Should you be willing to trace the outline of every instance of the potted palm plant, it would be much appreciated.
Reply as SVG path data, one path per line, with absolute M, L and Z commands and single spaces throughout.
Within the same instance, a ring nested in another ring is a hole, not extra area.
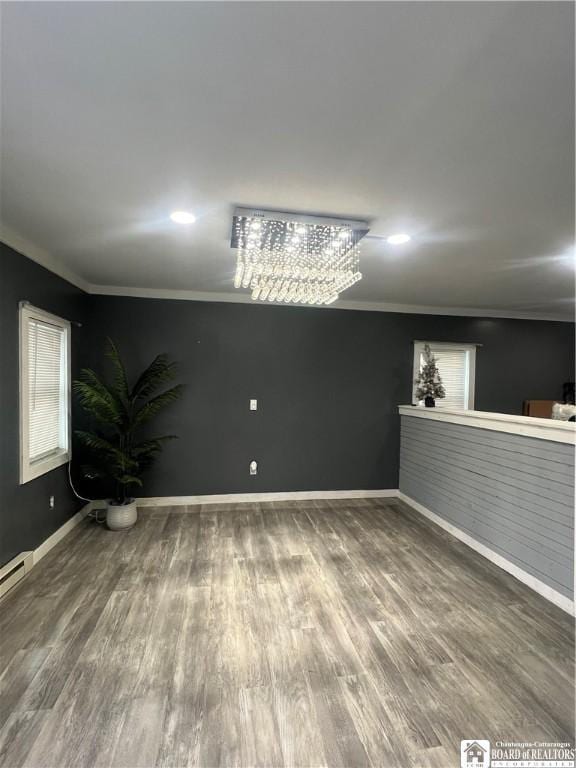
M 159 354 L 130 387 L 126 371 L 117 348 L 111 339 L 107 339 L 105 354 L 111 364 L 113 375 L 110 382 L 106 382 L 91 369 L 82 369 L 79 378 L 73 382 L 73 388 L 83 409 L 88 415 L 93 428 L 89 430 L 74 430 L 78 441 L 87 448 L 92 458 L 92 464 L 82 466 L 87 477 L 102 478 L 115 490 L 108 503 L 106 523 L 111 530 L 120 530 L 132 527 L 137 519 L 136 503 L 131 495 L 132 490 L 143 485 L 141 477 L 157 456 L 166 441 L 175 439 L 176 435 L 168 435 L 142 438 L 141 431 L 159 412 L 179 398 L 182 388 L 181 384 L 164 388 L 176 375 L 176 363 L 170 362 L 165 354 Z

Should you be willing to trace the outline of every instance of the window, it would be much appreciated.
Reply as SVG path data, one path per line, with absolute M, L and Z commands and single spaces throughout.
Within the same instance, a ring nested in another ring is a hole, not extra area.
M 476 345 L 434 342 L 416 341 L 414 347 L 413 403 L 417 403 L 415 392 L 416 388 L 415 380 L 422 367 L 423 361 L 424 347 L 427 343 L 435 357 L 440 376 L 446 392 L 446 397 L 436 400 L 436 406 L 442 408 L 465 409 L 474 409 L 475 365 Z
M 24 303 L 20 308 L 20 484 L 25 483 L 69 461 L 70 397 L 70 324 L 66 321 Z

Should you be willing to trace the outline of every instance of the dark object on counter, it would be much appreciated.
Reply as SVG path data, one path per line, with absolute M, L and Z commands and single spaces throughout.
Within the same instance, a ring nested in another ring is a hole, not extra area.
M 563 385 L 563 402 L 566 404 L 575 404 L 575 382 L 565 382 Z

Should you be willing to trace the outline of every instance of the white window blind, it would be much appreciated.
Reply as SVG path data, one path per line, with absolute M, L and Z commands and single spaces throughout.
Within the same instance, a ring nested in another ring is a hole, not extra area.
M 432 353 L 436 359 L 438 369 L 447 397 L 436 399 L 436 406 L 440 408 L 465 409 L 474 409 L 474 392 L 475 358 L 476 347 L 472 345 L 462 345 L 428 342 L 415 342 L 414 371 L 414 380 L 421 370 L 424 363 L 424 344 L 429 344 Z M 414 385 L 413 397 L 415 402 L 415 387 Z
M 20 325 L 21 429 L 21 482 L 26 482 L 56 467 L 68 460 L 69 424 L 69 346 L 70 328 L 66 321 L 26 305 L 21 308 Z
M 31 319 L 28 324 L 28 379 L 29 457 L 32 462 L 55 451 L 66 448 L 66 436 L 63 428 L 66 422 L 65 351 L 64 329 Z

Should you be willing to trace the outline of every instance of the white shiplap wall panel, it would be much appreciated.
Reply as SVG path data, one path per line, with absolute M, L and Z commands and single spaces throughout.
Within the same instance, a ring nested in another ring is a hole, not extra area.
M 574 446 L 457 424 L 403 415 L 401 432 L 400 489 L 404 494 L 566 597 L 573 598 L 574 561 Z

